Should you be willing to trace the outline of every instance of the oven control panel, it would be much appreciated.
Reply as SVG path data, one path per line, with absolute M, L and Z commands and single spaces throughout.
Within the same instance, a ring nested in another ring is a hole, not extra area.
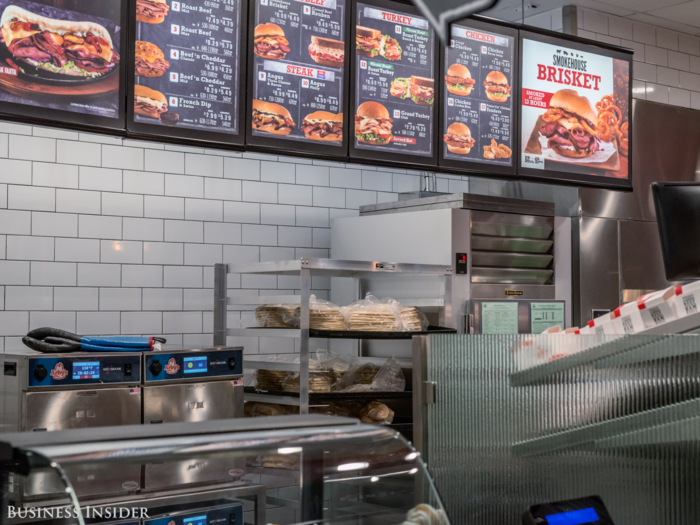
M 227 376 L 239 376 L 243 374 L 243 349 L 219 349 L 167 352 L 144 353 L 144 363 L 145 383 L 151 382 L 179 380 L 197 380 L 213 378 L 223 378 Z
M 176 512 L 169 513 L 162 516 L 157 516 L 152 519 L 144 519 L 143 525 L 243 525 L 243 507 L 239 502 L 238 504 L 224 505 L 213 507 L 205 507 L 198 510 L 194 509 L 186 512 L 177 512 L 178 508 L 175 508 Z
M 29 357 L 28 362 L 28 387 L 50 387 L 107 384 L 139 384 L 141 380 L 141 353 L 125 353 L 101 354 L 82 353 L 71 355 L 64 355 L 48 357 Z

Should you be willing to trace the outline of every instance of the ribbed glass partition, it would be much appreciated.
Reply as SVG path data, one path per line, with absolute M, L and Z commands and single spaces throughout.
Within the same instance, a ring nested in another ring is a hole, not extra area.
M 421 381 L 434 382 L 434 403 L 425 405 L 422 429 L 424 455 L 453 524 L 516 525 L 530 505 L 594 495 L 601 496 L 617 525 L 661 525 L 700 524 L 700 337 L 695 335 L 659 336 L 536 336 L 438 335 L 413 342 L 422 354 Z

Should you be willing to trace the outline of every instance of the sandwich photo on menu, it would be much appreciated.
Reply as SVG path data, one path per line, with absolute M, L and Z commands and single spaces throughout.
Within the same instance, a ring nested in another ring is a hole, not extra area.
M 140 41 L 136 41 L 135 48 L 135 72 L 136 76 L 151 78 L 161 77 L 170 66 L 169 62 L 165 60 L 164 52 L 157 46 L 149 42 Z
M 265 59 L 274 60 L 284 59 L 286 54 L 290 52 L 289 43 L 285 36 L 284 32 L 280 26 L 272 23 L 266 23 L 257 25 L 254 31 L 254 50 L 255 54 Z
M 134 98 L 134 113 L 156 119 L 160 119 L 162 114 L 168 112 L 167 98 L 160 92 L 141 85 L 135 85 Z
M 468 96 L 472 91 L 475 84 L 475 80 L 471 76 L 469 69 L 464 65 L 455 63 L 450 66 L 446 72 L 445 79 L 448 92 L 458 96 Z
M 393 61 L 397 61 L 401 59 L 402 49 L 397 40 L 393 38 L 388 35 L 383 35 L 381 42 L 380 51 L 380 55 L 388 59 Z
M 540 134 L 547 139 L 547 147 L 552 149 L 555 153 L 564 157 L 575 158 L 587 158 L 600 149 L 599 139 L 597 130 L 598 124 L 598 117 L 595 109 L 587 97 L 579 95 L 575 90 L 563 89 L 555 93 L 550 100 L 549 109 L 541 116 L 544 123 L 539 130 Z
M 343 135 L 343 113 L 335 114 L 323 111 L 317 111 L 306 116 L 302 122 L 302 129 L 307 139 L 325 141 L 342 141 Z
M 372 58 L 378 55 L 383 44 L 381 31 L 361 26 L 356 26 L 356 54 L 363 57 Z
M 454 154 L 465 155 L 470 152 L 476 141 L 472 138 L 470 128 L 466 125 L 459 122 L 454 122 L 447 128 L 447 132 L 444 136 L 444 141 L 449 151 Z
M 411 81 L 406 78 L 397 77 L 392 81 L 390 90 L 390 94 L 395 97 L 402 99 L 407 99 L 410 93 L 409 86 Z
M 486 77 L 484 82 L 487 98 L 492 101 L 503 103 L 507 101 L 510 96 L 511 87 L 509 86 L 507 77 L 501 71 L 491 71 Z
M 340 68 L 344 67 L 345 49 L 345 42 L 312 35 L 309 47 L 309 53 L 312 59 L 317 63 L 327 67 L 335 67 Z
M 8 50 L 16 60 L 30 65 L 39 70 L 60 75 L 93 79 L 101 77 L 115 70 L 120 60 L 120 56 L 114 49 L 112 40 L 106 28 L 93 22 L 78 22 L 53 19 L 41 16 L 14 5 L 9 5 L 4 11 L 0 20 L 0 26 L 3 40 Z
M 412 76 L 410 80 L 410 86 L 411 98 L 415 104 L 426 106 L 432 106 L 434 103 L 435 92 L 434 85 L 434 79 L 416 76 Z
M 389 111 L 382 104 L 372 101 L 368 101 L 361 104 L 357 109 L 355 119 L 355 136 L 359 142 L 377 145 L 384 145 L 389 143 L 392 137 L 392 125 L 393 121 L 390 117 Z
M 296 125 L 293 120 L 289 111 L 282 106 L 277 104 L 258 100 L 253 100 L 252 128 L 256 130 L 262 131 L 278 135 L 289 135 Z
M 168 13 L 169 7 L 165 0 L 136 0 L 136 21 L 151 24 L 159 24 L 163 22 Z

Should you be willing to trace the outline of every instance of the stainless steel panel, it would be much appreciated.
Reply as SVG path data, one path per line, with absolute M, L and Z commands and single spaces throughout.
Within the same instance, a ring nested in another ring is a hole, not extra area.
M 572 302 L 573 298 L 572 267 L 572 220 L 568 217 L 555 217 L 555 244 L 554 253 L 555 257 L 554 268 L 555 274 L 554 279 L 554 283 L 556 290 L 555 298 L 561 300 L 565 301 L 565 314 L 566 328 L 572 327 Z
M 471 230 L 472 235 L 481 235 L 507 237 L 531 238 L 538 239 L 549 239 L 553 231 L 554 225 L 554 221 L 553 217 L 532 216 L 474 211 L 472 211 Z
M 522 299 L 555 299 L 555 285 L 537 285 L 519 284 L 515 286 L 504 284 L 489 284 L 473 283 L 471 286 L 471 299 L 511 299 L 515 300 Z M 506 295 L 506 290 L 516 290 L 519 292 L 523 292 L 523 296 L 510 296 Z
M 580 326 L 592 319 L 592 309 L 615 309 L 620 303 L 619 273 L 618 258 L 618 228 L 616 220 L 585 217 L 575 220 L 573 229 L 574 235 L 574 325 Z
M 537 240 L 522 238 L 494 237 L 492 236 L 472 235 L 472 250 L 529 253 L 547 253 L 551 248 L 553 244 L 553 240 Z
M 239 480 L 244 473 L 245 465 L 245 457 L 238 457 L 228 454 L 216 455 L 218 456 L 205 455 L 201 457 L 189 457 L 180 461 L 168 461 L 152 462 L 144 464 L 144 491 L 152 492 L 167 488 L 171 490 L 175 488 L 189 485 L 214 484 L 224 484 Z
M 518 268 L 545 268 L 550 265 L 553 259 L 553 255 L 539 254 L 503 253 L 474 251 L 472 254 L 472 263 L 473 267 L 495 267 Z
M 553 270 L 531 269 L 496 268 L 476 267 L 472 267 L 472 283 L 493 283 L 516 284 L 545 284 L 549 282 L 553 275 Z
M 27 431 L 42 430 L 50 431 L 92 427 L 141 424 L 141 389 L 113 388 L 111 389 L 81 390 L 68 390 L 40 392 L 24 392 L 23 397 L 23 424 L 22 429 Z
M 456 208 L 516 214 L 554 216 L 555 208 L 554 204 L 537 200 L 509 199 L 475 193 L 462 193 L 458 194 L 448 194 L 436 197 L 432 197 L 361 206 L 360 211 L 360 216 L 399 213 L 407 211 L 419 211 Z
M 674 284 L 666 280 L 658 229 L 656 222 L 627 221 L 619 221 L 620 286 L 623 291 L 627 289 L 634 290 L 657 290 L 665 288 Z
M 16 375 L 0 375 L 0 395 L 2 399 L 0 403 L 0 433 L 13 432 L 21 430 L 21 392 L 26 389 L 27 383 L 27 375 L 28 361 L 26 356 L 14 355 L 3 355 L 3 368 L 6 364 L 15 366 Z
M 178 384 L 159 386 L 147 386 L 143 388 L 144 404 L 144 424 L 176 422 L 201 421 L 242 417 L 243 393 L 243 386 L 235 386 L 235 381 L 212 381 L 214 382 Z
M 584 188 L 579 189 L 581 213 L 586 216 L 652 221 L 656 220 L 650 185 L 653 181 L 698 181 L 700 170 L 700 114 L 695 110 L 640 100 L 634 100 L 632 105 L 634 146 L 633 151 L 634 172 L 633 177 L 634 192 L 622 192 Z

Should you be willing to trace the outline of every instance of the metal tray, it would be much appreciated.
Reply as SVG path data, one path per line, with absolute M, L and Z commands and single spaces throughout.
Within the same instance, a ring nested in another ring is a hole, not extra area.
M 349 393 L 337 392 L 309 393 L 309 402 L 323 400 L 328 401 L 369 400 L 388 399 L 411 399 L 413 395 L 413 391 L 393 392 L 370 391 L 372 392 L 347 392 Z M 299 397 L 299 393 L 277 390 L 258 390 L 254 387 L 244 387 L 244 393 L 268 394 L 276 396 Z
M 420 335 L 441 334 L 453 334 L 457 331 L 451 328 L 436 326 L 429 326 L 427 331 L 388 332 L 362 331 L 344 331 L 309 329 L 309 335 L 313 338 L 344 339 L 378 339 L 401 340 L 409 340 L 414 336 Z M 288 328 L 274 328 L 252 327 L 249 330 L 261 329 L 274 331 L 275 330 L 291 330 Z

